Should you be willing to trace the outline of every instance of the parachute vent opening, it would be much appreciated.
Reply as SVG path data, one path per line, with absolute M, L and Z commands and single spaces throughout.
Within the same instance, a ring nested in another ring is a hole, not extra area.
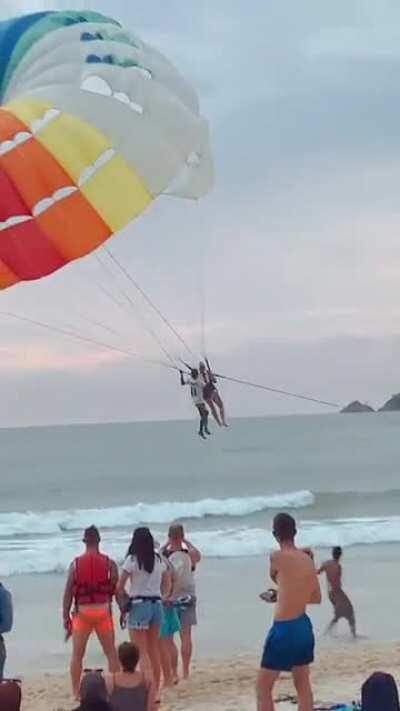
M 101 56 L 95 54 L 91 54 L 86 57 L 86 62 L 90 64 L 102 63 L 107 64 L 118 64 L 118 63 L 115 58 L 112 54 L 103 55 Z
M 141 76 L 146 79 L 151 80 L 153 77 L 152 72 L 148 69 L 144 67 L 137 65 L 133 66 L 129 68 L 134 71 Z
M 89 41 L 93 41 L 104 40 L 103 35 L 99 32 L 93 33 L 87 32 L 83 32 L 81 35 L 81 41 L 85 42 Z
M 32 212 L 33 216 L 37 217 L 48 210 L 52 207 L 57 203 L 73 194 L 77 192 L 77 186 L 66 186 L 59 189 L 52 194 L 52 195 L 42 199 L 33 207 Z
M 110 148 L 105 151 L 97 158 L 95 162 L 85 168 L 82 172 L 79 178 L 78 183 L 79 187 L 81 188 L 93 178 L 96 174 L 100 170 L 115 157 L 116 153 L 114 149 Z
M 91 75 L 83 80 L 81 84 L 81 90 L 105 96 L 112 96 L 112 89 L 106 80 L 101 77 L 97 75 Z
M 30 123 L 31 132 L 25 131 L 21 131 L 16 133 L 13 138 L 0 142 L 0 157 L 3 156 L 17 148 L 28 141 L 34 138 L 34 136 L 38 134 L 53 121 L 60 116 L 60 111 L 56 109 L 49 109 L 41 118 L 35 119 Z
M 187 166 L 192 167 L 196 167 L 200 165 L 201 160 L 201 156 L 198 152 L 194 151 L 188 156 L 188 157 L 186 161 Z
M 6 220 L 4 222 L 0 222 L 0 231 L 2 231 L 22 223 L 32 220 L 32 216 L 30 215 L 15 215 L 10 217 Z
M 143 114 L 144 110 L 142 105 L 132 100 L 130 96 L 125 92 L 118 91 L 114 92 L 111 86 L 104 78 L 97 75 L 91 75 L 83 80 L 81 84 L 81 90 L 113 98 L 127 106 L 136 113 Z

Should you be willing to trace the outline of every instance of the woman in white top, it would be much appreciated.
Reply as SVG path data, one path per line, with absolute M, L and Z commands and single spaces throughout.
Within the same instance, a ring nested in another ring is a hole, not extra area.
M 160 628 L 163 622 L 163 607 L 161 601 L 164 591 L 168 591 L 170 584 L 170 574 L 166 564 L 154 549 L 154 539 L 149 529 L 144 527 L 135 529 L 128 551 L 127 557 L 123 565 L 117 588 L 117 595 L 123 593 L 129 579 L 130 583 L 129 593 L 131 604 L 128 619 L 129 639 L 139 647 L 141 661 L 145 668 L 151 668 L 157 693 L 160 685 L 160 664 L 159 641 Z

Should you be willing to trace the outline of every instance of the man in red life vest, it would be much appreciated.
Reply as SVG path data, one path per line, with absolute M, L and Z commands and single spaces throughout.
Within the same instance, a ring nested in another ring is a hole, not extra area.
M 63 600 L 63 616 L 66 638 L 72 636 L 73 651 L 70 668 L 73 692 L 78 697 L 84 655 L 90 635 L 95 631 L 108 662 L 110 672 L 115 672 L 119 670 L 119 664 L 115 646 L 115 639 L 111 605 L 118 579 L 118 569 L 116 563 L 99 551 L 100 537 L 99 531 L 94 525 L 85 530 L 83 540 L 86 545 L 86 552 L 74 560 L 70 567 Z M 74 609 L 71 616 L 71 608 L 74 603 Z

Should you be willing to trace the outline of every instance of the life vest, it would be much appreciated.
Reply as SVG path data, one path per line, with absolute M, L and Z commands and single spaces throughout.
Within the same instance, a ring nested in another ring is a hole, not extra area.
M 111 560 L 106 556 L 97 552 L 89 552 L 75 559 L 74 564 L 74 597 L 76 605 L 99 604 L 104 604 L 111 603 L 115 590 L 115 586 L 111 580 Z

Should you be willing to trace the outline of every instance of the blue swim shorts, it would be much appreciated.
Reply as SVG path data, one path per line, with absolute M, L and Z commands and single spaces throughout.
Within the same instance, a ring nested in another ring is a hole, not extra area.
M 163 607 L 161 601 L 157 600 L 137 600 L 133 599 L 129 613 L 128 622 L 128 628 L 136 630 L 148 630 L 150 627 L 155 626 L 161 627 L 163 623 L 164 617 Z
M 277 671 L 290 671 L 295 667 L 309 665 L 314 661 L 314 654 L 315 640 L 312 625 L 308 616 L 305 614 L 300 617 L 292 620 L 284 621 L 275 621 L 267 637 L 264 648 L 261 663 L 261 668 Z
M 178 614 L 175 608 L 171 606 L 164 606 L 164 619 L 163 624 L 160 631 L 160 639 L 164 640 L 173 637 L 175 633 L 180 631 L 181 627 L 179 619 Z

